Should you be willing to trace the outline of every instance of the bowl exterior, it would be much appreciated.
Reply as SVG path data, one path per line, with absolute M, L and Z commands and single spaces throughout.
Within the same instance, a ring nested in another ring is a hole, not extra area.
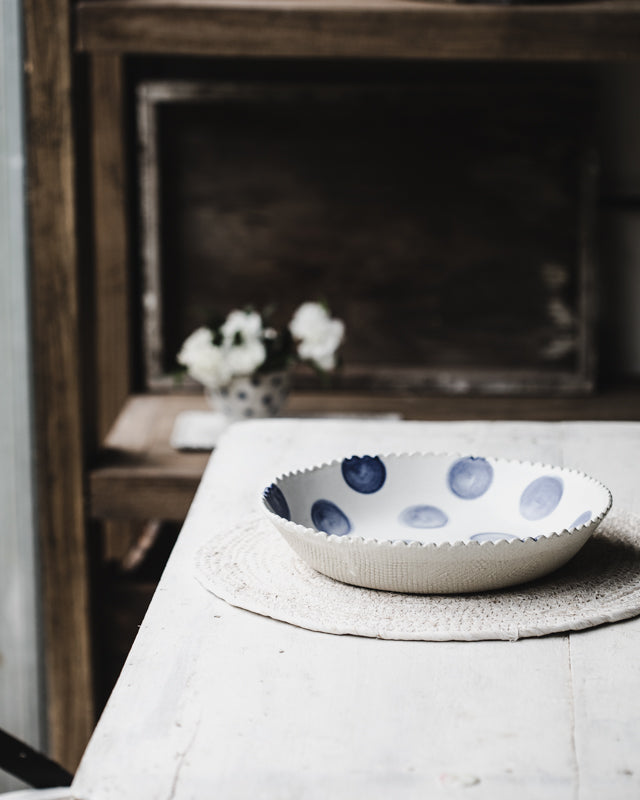
M 590 538 L 599 521 L 575 531 L 538 539 L 481 543 L 477 542 L 439 545 L 406 544 L 402 542 L 375 542 L 359 539 L 336 539 L 285 524 L 270 514 L 272 520 L 292 549 L 313 569 L 338 581 L 371 589 L 419 594 L 453 594 L 495 590 L 527 582 L 543 576 L 567 563 Z

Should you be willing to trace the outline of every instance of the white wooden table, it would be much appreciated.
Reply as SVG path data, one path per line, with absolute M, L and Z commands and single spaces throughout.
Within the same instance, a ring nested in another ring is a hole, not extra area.
M 121 676 L 84 755 L 72 788 L 74 796 L 86 800 L 180 800 L 188 798 L 226 800 L 403 800 L 418 798 L 611 800 L 640 798 L 640 618 L 575 634 L 507 642 L 400 642 L 316 633 L 236 609 L 206 592 L 194 579 L 193 559 L 197 548 L 259 505 L 260 492 L 278 472 L 354 453 L 424 450 L 475 453 L 542 461 L 582 469 L 611 487 L 615 507 L 640 513 L 640 423 L 421 423 L 417 422 L 276 420 L 238 424 L 227 433 L 211 460 L 175 548 Z

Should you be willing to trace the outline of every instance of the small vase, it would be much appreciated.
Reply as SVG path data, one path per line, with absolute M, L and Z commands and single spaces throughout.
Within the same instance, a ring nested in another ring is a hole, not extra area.
M 218 389 L 206 389 L 205 392 L 208 402 L 215 411 L 224 415 L 230 422 L 234 421 L 277 416 L 286 401 L 290 387 L 290 377 L 287 371 L 266 373 L 255 373 L 249 376 L 238 376 L 233 378 L 229 384 Z

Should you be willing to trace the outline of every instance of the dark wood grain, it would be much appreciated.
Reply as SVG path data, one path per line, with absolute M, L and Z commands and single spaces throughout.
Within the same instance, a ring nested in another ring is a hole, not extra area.
M 25 4 L 25 23 L 28 90 L 29 183 L 28 187 L 36 427 L 38 454 L 38 513 L 43 594 L 42 606 L 48 709 L 49 745 L 53 758 L 74 771 L 95 722 L 93 707 L 88 585 L 83 492 L 84 476 L 78 293 L 78 260 L 74 181 L 75 160 L 73 134 L 70 33 L 70 12 L 66 0 L 44 3 L 28 0 Z
M 172 448 L 169 442 L 175 418 L 181 410 L 206 408 L 204 398 L 200 396 L 135 395 L 128 400 L 107 438 L 99 463 L 90 473 L 91 514 L 97 518 L 114 520 L 143 519 L 184 520 L 198 482 L 208 459 L 208 453 L 179 453 Z
M 92 140 L 94 245 L 95 363 L 95 422 L 97 441 L 102 442 L 120 410 L 130 390 L 131 378 L 131 345 L 130 272 L 128 242 L 128 211 L 126 185 L 126 166 L 122 59 L 118 56 L 98 55 L 91 60 Z
M 84 51 L 100 51 L 235 56 L 360 57 L 414 59 L 484 59 L 518 61 L 622 61 L 639 59 L 640 5 L 636 0 L 604 0 L 600 2 L 514 6 L 438 3 L 404 0 L 204 0 L 200 2 L 168 0 L 95 0 L 77 5 L 77 47 Z

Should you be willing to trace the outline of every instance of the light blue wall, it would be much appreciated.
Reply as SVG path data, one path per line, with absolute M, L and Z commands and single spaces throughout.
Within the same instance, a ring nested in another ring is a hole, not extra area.
M 0 726 L 37 747 L 42 747 L 43 711 L 39 646 L 35 519 L 35 490 L 33 476 L 33 447 L 29 340 L 28 287 L 26 255 L 25 180 L 21 24 L 20 0 L 0 0 Z M 19 783 L 0 771 L 0 790 L 19 787 Z

